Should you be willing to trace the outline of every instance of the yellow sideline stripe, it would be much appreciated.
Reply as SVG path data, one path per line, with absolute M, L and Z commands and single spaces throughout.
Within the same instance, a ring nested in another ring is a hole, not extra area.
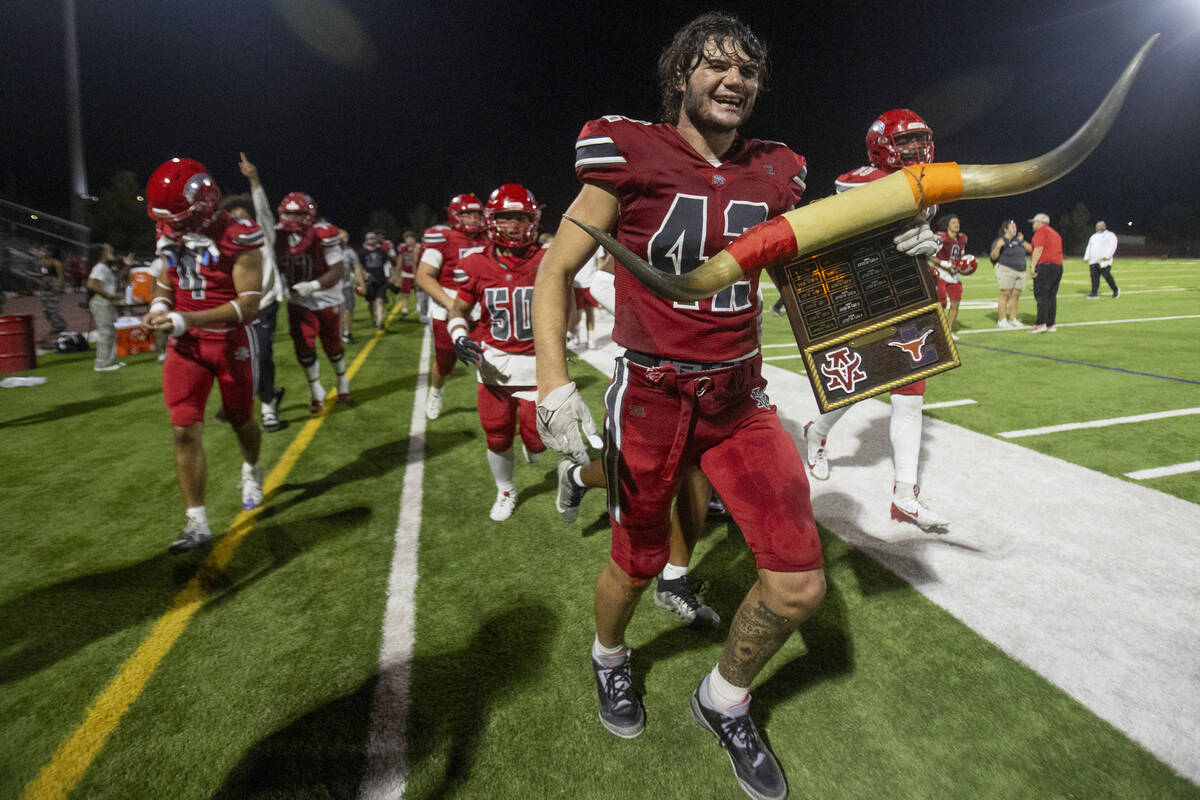
M 140 695 L 152 674 L 204 601 L 208 585 L 228 564 L 239 544 L 252 529 L 264 506 L 239 512 L 224 535 L 217 539 L 212 550 L 195 575 L 173 600 L 167 610 L 132 656 L 122 665 L 117 675 L 87 709 L 84 720 L 60 745 L 50 761 L 25 788 L 22 797 L 26 800 L 65 798 L 80 780 L 123 715 Z M 264 482 L 264 497 L 269 497 L 281 486 L 300 456 L 310 443 L 328 413 L 328 404 L 320 414 L 308 420 Z M 352 379 L 385 331 L 376 330 L 347 371 L 348 380 Z M 398 305 L 388 317 L 388 322 L 398 312 Z

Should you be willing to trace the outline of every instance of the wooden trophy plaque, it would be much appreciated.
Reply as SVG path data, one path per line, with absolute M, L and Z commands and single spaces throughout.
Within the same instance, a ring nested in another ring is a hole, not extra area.
M 959 366 L 961 361 L 936 295 L 936 279 L 924 260 L 899 253 L 892 238 L 913 225 L 909 221 L 870 232 L 768 270 L 780 290 L 820 411 L 826 412 Z

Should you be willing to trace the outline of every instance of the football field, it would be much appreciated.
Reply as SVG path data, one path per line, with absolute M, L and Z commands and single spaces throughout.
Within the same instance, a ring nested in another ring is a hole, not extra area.
M 741 798 L 724 753 L 689 717 L 688 696 L 719 656 L 728 621 L 754 576 L 753 562 L 733 521 L 711 519 L 692 566 L 724 622 L 717 633 L 693 632 L 645 598 L 627 636 L 649 719 L 642 737 L 622 741 L 600 727 L 589 663 L 592 587 L 609 549 L 602 494 L 590 491 L 575 525 L 563 525 L 554 509 L 555 459 L 517 463 L 517 513 L 503 524 L 487 519 L 494 492 L 475 406 L 475 378 L 459 365 L 437 421 L 423 416 L 429 342 L 417 322 L 393 317 L 386 332 L 348 346 L 354 405 L 309 418 L 306 387 L 281 323 L 275 357 L 289 428 L 263 437 L 268 499 L 256 512 L 239 513 L 239 455 L 227 425 L 207 425 L 208 505 L 215 545 L 180 557 L 165 552 L 182 519 L 157 365 L 152 354 L 133 356 L 119 373 L 93 373 L 90 353 L 41 356 L 37 371 L 48 383 L 0 392 L 0 534 L 5 552 L 0 583 L 0 797 L 169 798 L 542 798 Z M 811 484 L 827 562 L 829 596 L 752 686 L 754 713 L 788 776 L 792 797 L 1200 798 L 1200 423 L 1200 261 L 1117 260 L 1121 297 L 1088 301 L 1087 267 L 1077 259 L 1066 267 L 1055 334 L 995 329 L 995 285 L 985 261 L 966 284 L 958 341 L 964 366 L 928 381 L 921 495 L 952 520 L 949 534 L 934 537 L 888 520 L 891 469 L 886 399 L 864 401 L 849 412 L 830 437 L 831 480 Z M 762 318 L 769 396 L 794 436 L 816 410 L 787 322 L 767 312 Z M 578 353 L 570 370 L 598 420 L 615 346 L 602 334 L 600 349 Z M 1020 316 L 1033 322 L 1032 291 L 1026 291 Z M 746 464 L 747 471 L 769 478 L 770 464 Z M 360 303 L 358 330 L 370 330 Z

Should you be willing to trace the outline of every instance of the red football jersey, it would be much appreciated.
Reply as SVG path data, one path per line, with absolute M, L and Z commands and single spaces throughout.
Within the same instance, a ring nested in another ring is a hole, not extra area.
M 957 270 L 957 263 L 962 256 L 966 254 L 967 236 L 961 233 L 954 238 L 947 232 L 940 231 L 936 233 L 942 243 L 942 247 L 933 258 L 938 276 L 944 281 L 952 283 L 961 282 L 961 277 Z
M 241 253 L 260 247 L 264 242 L 263 232 L 253 219 L 235 217 L 220 211 L 206 227 L 203 236 L 187 235 L 182 242 L 165 245 L 159 250 L 165 261 L 165 275 L 174 291 L 175 310 L 182 312 L 199 311 L 213 308 L 238 298 L 232 275 L 233 264 Z M 189 331 L 202 339 L 222 337 L 231 329 L 239 327 L 239 323 L 229 322 Z
M 835 184 L 837 193 L 841 193 L 862 184 L 871 182 L 891 174 L 892 172 L 868 165 L 843 174 L 838 177 Z
M 481 321 L 484 332 L 483 343 L 509 353 L 534 355 L 534 347 L 531 304 L 537 269 L 547 250 L 539 247 L 529 248 L 524 256 L 507 257 L 496 254 L 494 245 L 489 243 L 483 252 L 469 255 L 458 266 L 465 280 L 457 285 L 458 297 L 471 304 L 478 303 L 481 307 Z
M 620 197 L 620 212 L 615 237 L 657 269 L 681 274 L 692 270 L 732 242 L 742 231 L 796 206 L 805 188 L 806 160 L 780 143 L 738 137 L 725 160 L 714 166 L 686 142 L 673 125 L 646 123 L 614 115 L 587 122 L 577 140 L 575 169 L 580 180 L 610 185 Z M 696 303 L 676 303 L 655 296 L 618 264 L 615 277 L 616 313 L 613 338 L 620 346 L 660 356 L 693 361 L 731 361 L 752 354 L 759 346 L 757 275 Z
M 952 237 L 948 232 L 939 232 L 936 233 L 942 243 L 942 247 L 934 257 L 938 262 L 947 261 L 954 265 L 966 252 L 967 236 L 961 233 L 956 237 Z
M 401 244 L 396 249 L 401 270 L 404 275 L 410 276 L 413 274 L 416 263 L 416 256 L 418 249 L 418 245 Z
M 280 273 L 289 287 L 297 283 L 320 279 L 334 265 L 340 263 L 343 257 L 338 227 L 322 220 L 302 232 L 289 232 L 276 225 L 275 246 L 277 263 Z M 342 296 L 341 288 L 336 284 L 331 288 L 318 291 L 306 298 L 293 294 L 289 302 L 311 308 L 315 310 L 340 304 Z
M 459 270 L 460 262 L 469 255 L 482 252 L 489 240 L 485 236 L 471 237 L 446 225 L 436 225 L 424 231 L 422 260 L 430 262 L 440 269 L 438 280 L 440 285 L 452 291 L 457 288 L 461 274 Z

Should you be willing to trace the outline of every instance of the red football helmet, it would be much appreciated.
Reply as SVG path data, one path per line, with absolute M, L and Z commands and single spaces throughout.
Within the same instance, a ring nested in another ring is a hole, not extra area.
M 974 255 L 968 254 L 961 257 L 957 263 L 957 271 L 960 275 L 969 276 L 975 273 L 977 269 L 977 260 Z
M 484 212 L 489 237 L 499 246 L 517 249 L 536 243 L 541 213 L 541 209 L 532 193 L 519 184 L 505 184 L 493 191 L 489 197 Z M 529 216 L 528 221 L 520 222 L 504 220 L 497 220 L 496 215 L 506 212 L 524 213 Z
M 202 163 L 191 159 L 177 157 L 161 164 L 153 173 L 148 182 L 146 191 L 147 213 L 162 233 L 179 233 L 197 230 L 215 215 L 221 192 Z
M 461 218 L 461 214 L 465 212 L 484 212 L 483 203 L 473 194 L 468 193 L 454 196 L 447 207 L 448 218 L 451 227 L 469 235 L 475 235 L 483 231 L 483 224 L 465 224 Z
M 314 200 L 308 194 L 301 192 L 292 192 L 284 197 L 277 210 L 281 229 L 292 232 L 301 232 L 312 226 L 317 220 L 317 207 Z M 285 214 L 292 214 L 299 213 L 303 215 L 299 220 L 288 218 Z
M 932 131 L 920 116 L 908 109 L 894 109 L 884 113 L 872 123 L 866 137 L 866 147 L 871 165 L 881 169 L 893 171 L 906 164 L 933 163 L 934 147 Z

